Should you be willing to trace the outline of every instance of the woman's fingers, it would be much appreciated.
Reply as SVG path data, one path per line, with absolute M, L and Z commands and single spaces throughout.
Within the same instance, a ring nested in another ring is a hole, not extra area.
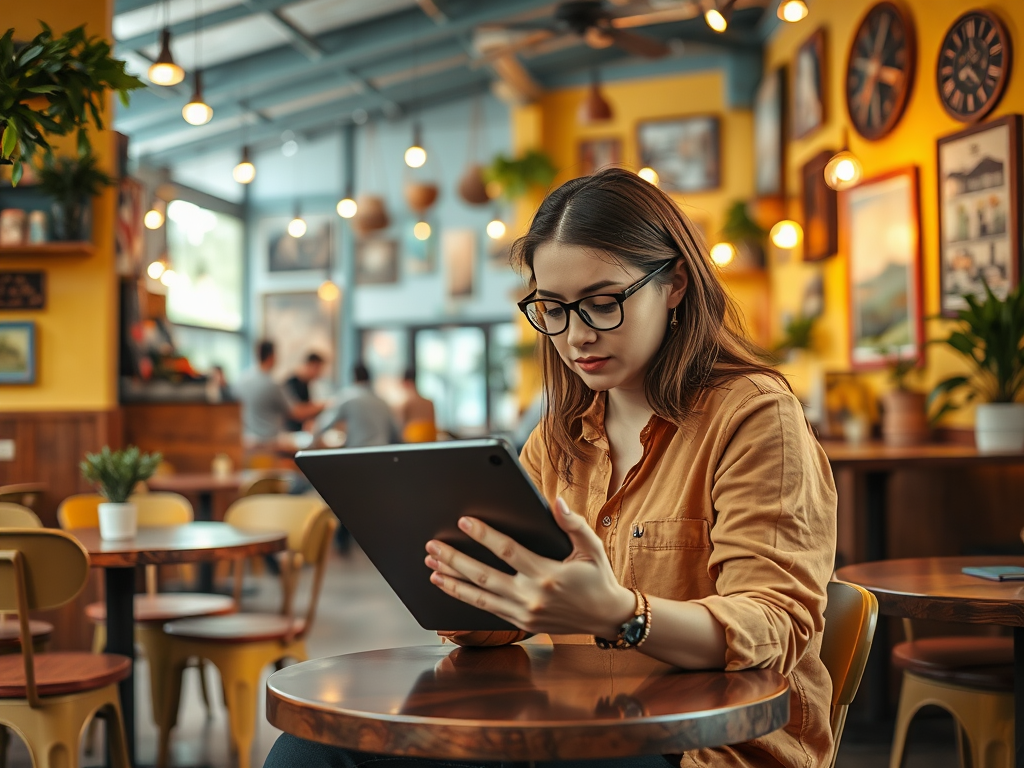
M 435 572 L 431 576 L 431 582 L 448 594 L 457 599 L 485 611 L 489 612 L 518 626 L 515 618 L 516 606 L 512 601 L 462 580 Z
M 606 557 L 603 543 L 587 522 L 585 518 L 571 511 L 563 499 L 559 496 L 553 511 L 553 516 L 557 524 L 569 537 L 574 547 L 575 553 L 597 560 Z
M 432 539 L 426 547 L 429 554 L 425 562 L 437 573 L 472 583 L 486 590 L 508 595 L 513 589 L 511 576 L 486 565 L 463 553 L 451 546 Z M 434 569 L 427 560 L 433 560 L 439 567 Z
M 460 529 L 476 541 L 484 546 L 512 568 L 517 573 L 522 573 L 528 576 L 535 576 L 542 570 L 542 563 L 549 562 L 524 547 L 513 539 L 476 519 L 468 517 L 462 517 L 458 522 Z

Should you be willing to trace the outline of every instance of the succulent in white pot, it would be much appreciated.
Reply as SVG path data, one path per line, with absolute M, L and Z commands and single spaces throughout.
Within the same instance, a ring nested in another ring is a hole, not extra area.
M 126 450 L 111 451 L 108 445 L 96 454 L 87 454 L 80 466 L 83 477 L 94 485 L 107 500 L 99 505 L 99 524 L 101 538 L 109 540 L 133 539 L 137 531 L 137 509 L 129 500 L 137 484 L 150 478 L 163 458 L 160 453 L 144 454 L 135 446 L 129 446 Z

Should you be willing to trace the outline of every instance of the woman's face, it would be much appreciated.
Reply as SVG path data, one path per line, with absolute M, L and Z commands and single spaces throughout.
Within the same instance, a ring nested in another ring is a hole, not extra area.
M 576 312 L 570 312 L 568 329 L 560 335 L 551 337 L 554 347 L 566 365 L 592 390 L 603 391 L 619 388 L 642 390 L 647 370 L 667 331 L 670 311 L 681 299 L 686 286 L 685 270 L 678 266 L 672 284 L 664 285 L 652 280 L 626 299 L 623 305 L 623 323 L 611 331 L 597 331 L 583 322 Z M 609 254 L 580 246 L 551 242 L 540 245 L 535 251 L 533 267 L 537 296 L 571 302 L 590 295 L 621 292 L 645 276 L 645 272 L 619 261 Z

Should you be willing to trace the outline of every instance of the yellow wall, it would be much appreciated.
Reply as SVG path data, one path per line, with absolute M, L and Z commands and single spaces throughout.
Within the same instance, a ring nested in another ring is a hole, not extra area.
M 1019 0 L 992 0 L 978 5 L 957 0 L 914 0 L 903 4 L 910 12 L 916 28 L 918 50 L 915 82 L 905 113 L 892 132 L 879 141 L 867 141 L 849 128 L 850 149 L 862 160 L 866 179 L 897 168 L 919 167 L 921 225 L 923 305 L 926 317 L 937 314 L 939 307 L 939 277 L 936 148 L 936 138 L 961 130 L 964 126 L 947 116 L 938 99 L 935 82 L 935 64 L 942 38 L 954 19 L 974 5 L 994 11 L 1001 17 L 1018 51 L 1024 47 L 1024 3 Z M 852 34 L 875 0 L 809 3 L 810 15 L 798 24 L 782 24 L 766 47 L 765 72 L 785 63 L 791 71 L 795 52 L 806 38 L 821 25 L 826 28 L 827 117 L 824 127 L 806 139 L 790 142 L 787 163 L 790 216 L 800 217 L 794 196 L 800 193 L 799 168 L 811 157 L 824 149 L 839 149 L 843 138 L 843 126 L 848 125 L 844 94 L 844 73 Z M 776 334 L 780 333 L 777 323 L 782 311 L 798 312 L 804 283 L 817 271 L 823 271 L 825 287 L 825 314 L 817 329 L 816 352 L 827 370 L 849 370 L 848 284 L 845 245 L 840 231 L 840 253 L 819 265 L 803 263 L 798 249 L 783 264 L 776 251 L 770 268 Z M 935 345 L 926 350 L 927 365 L 916 384 L 924 390 L 946 376 L 964 369 L 955 354 Z M 1007 113 L 1024 111 L 1024 69 L 1017 54 L 1013 73 L 1001 102 L 987 120 Z M 926 338 L 940 338 L 947 324 L 933 321 L 926 324 Z M 970 412 L 962 412 L 948 418 L 950 425 L 970 424 L 974 418 Z M 889 386 L 881 372 L 870 377 L 876 390 Z
M 99 410 L 116 407 L 116 368 L 117 284 L 114 272 L 114 230 L 115 192 L 109 189 L 93 203 L 93 237 L 96 253 L 88 257 L 39 257 L 28 259 L 0 258 L 0 270 L 44 269 L 47 281 L 47 308 L 39 312 L 0 312 L 0 321 L 29 320 L 36 322 L 38 351 L 37 384 L 30 386 L 0 386 L 0 411 Z M 85 22 L 87 34 L 110 37 L 113 0 L 43 0 L 37 3 L 6 2 L 0 22 L 0 30 L 14 26 L 17 38 L 30 40 L 40 29 L 37 19 L 43 19 L 59 34 Z M 112 133 L 90 131 L 91 141 L 105 171 L 113 175 L 115 162 Z

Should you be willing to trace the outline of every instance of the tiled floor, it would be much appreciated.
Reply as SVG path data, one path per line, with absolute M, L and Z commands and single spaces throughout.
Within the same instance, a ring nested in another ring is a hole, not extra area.
M 437 643 L 434 633 L 421 630 L 363 554 L 357 550 L 345 557 L 333 555 L 329 564 L 315 626 L 308 645 L 312 656 L 323 656 L 383 648 Z M 202 704 L 194 671 L 186 676 L 180 717 L 173 741 L 173 765 L 178 766 L 209 766 L 213 768 L 231 768 L 226 721 L 219 697 L 214 692 L 214 711 L 208 717 Z M 952 729 L 948 717 L 925 717 L 914 727 L 904 768 L 956 768 Z M 867 729 L 851 726 L 839 755 L 838 768 L 883 768 L 888 765 L 889 729 Z M 143 659 L 137 671 L 138 737 L 137 753 L 141 765 L 152 765 L 155 759 L 156 732 L 151 719 L 147 678 Z M 270 577 L 257 578 L 258 589 L 245 602 L 250 609 L 276 610 L 279 598 L 276 580 Z M 252 765 L 260 767 L 280 732 L 260 719 Z M 25 747 L 15 738 L 8 759 L 9 768 L 31 768 Z M 215 671 L 209 672 L 208 688 L 212 692 L 220 691 Z M 101 765 L 103 760 L 97 756 L 85 756 L 83 765 Z M 257 711 L 264 712 L 262 696 Z

